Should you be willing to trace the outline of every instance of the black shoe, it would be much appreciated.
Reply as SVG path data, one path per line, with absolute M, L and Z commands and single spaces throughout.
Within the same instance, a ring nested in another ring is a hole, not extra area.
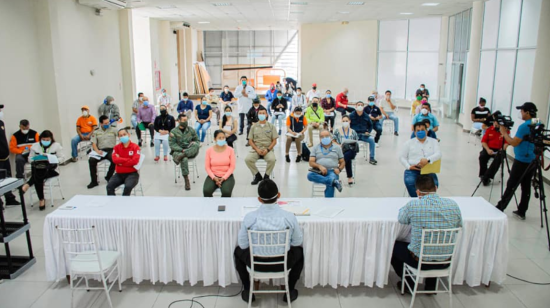
M 247 142 L 245 145 L 245 147 L 250 147 L 250 144 Z
M 371 165 L 377 165 L 377 161 L 374 159 L 370 159 L 369 162 Z
M 286 159 L 286 162 L 289 163 L 291 162 L 289 155 L 285 155 Z
M 141 139 L 138 143 L 138 146 L 141 147 L 142 147 L 142 143 Z
M 522 214 L 518 211 L 513 211 L 513 215 L 517 218 L 521 220 L 525 220 L 526 218 L 524 214 Z
M 94 181 L 92 182 L 86 186 L 88 187 L 86 188 L 90 189 L 95 187 L 99 185 L 98 182 Z
M 501 203 L 497 203 L 496 208 L 501 211 L 504 212 L 505 208 L 504 208 L 499 204 Z
M 248 290 L 243 290 L 241 294 L 241 296 L 242 300 L 246 302 L 247 303 L 248 303 L 250 295 L 250 291 Z M 256 301 L 255 300 L 255 296 L 253 293 L 252 298 L 252 302 Z
M 394 132 L 395 137 L 396 136 L 399 136 L 398 132 Z
M 294 302 L 298 297 L 298 290 L 294 289 L 289 291 L 290 297 L 291 302 Z M 283 300 L 285 303 L 288 302 L 286 292 L 283 297 Z
M 296 160 L 296 164 L 297 163 L 301 162 L 301 156 L 297 156 Z
M 240 132 L 239 135 L 243 135 L 243 132 Z
M 338 180 L 334 180 L 333 182 L 333 186 L 341 193 L 343 188 L 340 181 Z
M 262 177 L 260 173 L 257 173 L 255 176 L 254 180 L 251 183 L 251 185 L 257 185 L 261 180 L 262 182 Z
M 281 130 L 279 130 L 278 133 L 279 137 L 281 134 Z
M 15 199 L 8 199 L 10 200 L 6 200 L 6 206 L 14 206 L 21 205 L 21 203 Z
M 111 177 L 105 177 L 104 179 L 108 182 L 109 182 Z
M 269 176 L 266 172 L 266 174 L 264 174 L 263 180 L 266 180 L 270 178 L 270 174 Z
M 150 144 L 150 147 L 154 147 L 154 143 L 152 141 Z
M 489 186 L 491 182 L 491 179 L 487 178 L 483 178 L 482 181 L 484 186 Z

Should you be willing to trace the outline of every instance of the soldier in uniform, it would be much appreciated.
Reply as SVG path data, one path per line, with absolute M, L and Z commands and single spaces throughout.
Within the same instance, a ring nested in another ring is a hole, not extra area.
M 185 190 L 191 190 L 189 176 L 188 159 L 195 158 L 198 154 L 200 146 L 199 138 L 194 129 L 188 127 L 188 117 L 183 113 L 178 115 L 178 119 L 179 125 L 170 131 L 169 141 L 169 145 L 171 149 L 171 154 L 176 165 L 181 164 L 181 168 L 182 174 L 185 180 Z
M 277 130 L 273 124 L 267 122 L 267 109 L 260 109 L 258 112 L 258 122 L 252 126 L 248 137 L 249 139 L 249 143 L 253 150 L 247 156 L 245 160 L 247 166 L 255 177 L 251 184 L 254 185 L 258 184 L 262 179 L 262 177 L 256 166 L 256 162 L 260 159 L 264 159 L 267 164 L 266 172 L 263 178 L 264 179 L 268 179 L 272 172 L 275 166 L 276 160 L 275 154 L 273 150 L 277 142 L 278 136 Z

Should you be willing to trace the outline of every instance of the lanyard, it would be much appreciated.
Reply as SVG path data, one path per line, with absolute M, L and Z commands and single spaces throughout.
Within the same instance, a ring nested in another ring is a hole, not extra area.
M 326 156 L 326 155 L 330 154 L 330 153 L 332 149 L 333 146 L 332 143 L 330 147 L 329 147 L 327 152 L 325 153 L 324 149 L 325 151 L 325 148 L 321 145 L 320 144 L 322 154 Z
M 348 127 L 348 132 L 346 135 L 344 128 L 342 128 L 342 132 L 344 135 L 345 139 L 349 139 L 349 137 L 350 131 Z

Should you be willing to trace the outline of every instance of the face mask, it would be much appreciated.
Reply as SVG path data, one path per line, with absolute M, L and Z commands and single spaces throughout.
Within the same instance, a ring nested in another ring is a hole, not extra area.
M 318 103 L 312 103 L 312 107 L 316 108 L 317 106 L 318 108 Z
M 423 98 L 420 96 L 418 96 L 415 98 L 419 101 Z
M 283 97 L 281 96 L 277 96 L 278 99 L 281 99 Z
M 143 101 L 143 97 L 139 97 L 139 101 Z
M 246 86 L 246 81 L 242 81 L 242 85 L 245 86 Z
M 226 140 L 217 140 L 216 142 L 218 146 L 225 146 L 226 144 Z
M 349 126 L 349 122 L 342 122 L 342 127 L 344 128 L 348 128 Z
M 331 94 L 326 94 L 327 99 L 328 98 L 331 98 Z
M 167 94 L 166 93 L 162 93 L 163 96 L 165 97 Z
M 128 143 L 129 141 L 129 136 L 122 136 L 121 138 L 120 136 L 120 141 L 124 144 Z
M 357 111 L 362 112 L 364 109 L 364 107 L 362 106 L 357 106 L 356 109 Z
M 421 112 L 423 115 L 427 115 L 428 114 L 428 110 L 426 109 L 422 109 Z
M 326 146 L 330 144 L 332 141 L 330 137 L 325 137 L 321 139 L 321 143 Z
M 184 96 L 183 101 L 187 101 L 189 99 L 185 97 Z
M 228 89 L 224 89 L 224 92 L 227 93 L 228 93 L 229 90 Z
M 82 114 L 84 117 L 87 117 L 89 113 L 87 112 L 89 111 L 83 111 Z
M 254 106 L 255 109 L 258 109 L 259 108 L 259 104 L 258 106 Z
M 259 121 L 263 121 L 266 120 L 266 115 L 260 114 L 262 115 L 258 115 L 258 117 Z
M 28 134 L 29 130 L 22 130 L 20 131 L 24 134 Z
M 486 107 L 481 105 L 479 107 L 480 109 L 484 109 Z
M 369 106 L 374 106 L 374 102 L 369 102 Z
M 179 126 L 184 129 L 186 129 L 188 127 L 188 123 L 186 122 L 180 122 Z
M 146 108 L 149 104 L 149 102 L 148 101 L 144 101 L 143 104 Z
M 295 118 L 298 118 L 302 116 L 302 114 L 295 114 L 297 113 L 294 114 Z
M 103 103 L 106 104 L 108 104 L 107 100 L 105 99 Z
M 41 144 L 45 147 L 47 147 L 51 145 L 51 141 L 49 141 L 41 140 Z
M 422 130 L 421 131 L 417 131 L 416 133 L 416 137 L 419 139 L 423 139 L 426 138 L 426 131 Z
M 207 105 L 208 102 L 206 101 L 202 101 L 203 106 L 204 105 Z
M 297 95 L 301 95 L 301 91 L 297 91 Z
M 421 87 L 421 88 L 418 89 L 421 91 L 423 91 L 425 89 Z
M 318 87 L 313 87 L 313 90 L 316 90 L 317 88 Z
M 228 117 L 232 116 L 232 112 L 225 112 L 225 116 Z
M 102 125 L 102 126 L 105 130 L 109 128 L 111 126 L 108 124 L 106 125 Z
M 160 111 L 161 115 L 166 115 L 167 113 L 167 111 L 166 110 L 162 110 Z
M 348 93 L 346 93 L 348 92 L 344 93 L 344 97 L 345 95 L 347 98 Z

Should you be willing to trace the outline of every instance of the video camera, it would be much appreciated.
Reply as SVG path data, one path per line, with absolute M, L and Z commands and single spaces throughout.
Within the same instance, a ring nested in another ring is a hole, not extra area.
M 535 144 L 535 147 L 550 147 L 550 130 L 545 129 L 545 124 L 540 123 L 540 119 L 534 118 L 529 126 L 530 130 L 530 133 L 526 140 Z
M 513 127 L 514 123 L 511 118 L 510 116 L 506 116 L 501 113 L 500 111 L 497 111 L 493 113 L 490 118 L 494 119 L 493 120 L 492 122 L 496 121 L 499 125 L 504 127 L 508 129 L 510 129 Z

